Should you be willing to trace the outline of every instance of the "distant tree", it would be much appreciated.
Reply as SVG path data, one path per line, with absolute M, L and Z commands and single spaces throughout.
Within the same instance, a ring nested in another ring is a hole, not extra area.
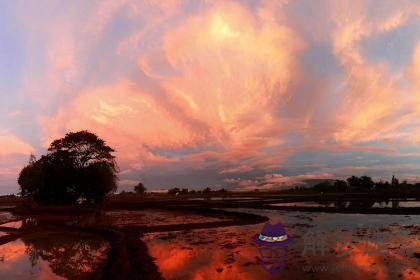
M 391 184 L 387 181 L 384 182 L 380 181 L 376 183 L 375 182 L 374 189 L 375 191 L 382 192 L 386 192 L 390 190 Z
M 367 176 L 362 176 L 360 179 L 360 183 L 361 189 L 366 191 L 367 190 L 369 191 L 373 189 L 375 184 L 372 179 L 371 177 Z
M 178 194 L 180 191 L 180 189 L 176 187 L 168 190 L 168 194 L 173 195 Z
M 29 162 L 21 171 L 18 180 L 20 187 L 21 194 L 32 198 L 36 201 L 42 203 L 54 203 L 75 202 L 77 199 L 82 198 L 90 202 L 97 202 L 102 201 L 105 195 L 116 190 L 116 184 L 118 167 L 112 154 L 114 150 L 95 134 L 87 131 L 81 131 L 73 133 L 68 133 L 64 138 L 58 139 L 52 142 L 46 155 L 43 155 L 38 161 L 32 155 Z
M 372 177 L 366 176 L 359 177 L 353 176 L 347 179 L 349 186 L 349 187 L 353 187 L 351 188 L 358 191 L 369 191 L 373 189 L 375 185 L 375 184 L 371 178 Z
M 205 194 L 210 194 L 212 192 L 211 188 L 207 187 L 203 190 L 204 195 Z
M 348 186 L 346 181 L 342 180 L 336 180 L 334 183 L 334 187 L 336 191 L 341 192 L 345 192 Z
M 331 191 L 332 187 L 332 185 L 330 181 L 323 181 L 315 185 L 314 186 L 314 190 L 318 192 L 326 192 Z
M 399 186 L 399 182 L 398 178 L 397 178 L 394 176 L 392 176 L 392 178 L 391 183 L 392 187 L 397 187 Z
M 183 188 L 180 190 L 180 194 L 184 195 L 189 193 L 189 192 L 188 188 Z
M 138 194 L 144 194 L 146 191 L 147 190 L 141 182 L 138 183 L 138 184 L 134 186 L 134 191 Z
M 351 187 L 360 187 L 361 184 L 360 179 L 361 178 L 354 176 L 350 176 L 352 177 L 347 178 L 348 185 Z

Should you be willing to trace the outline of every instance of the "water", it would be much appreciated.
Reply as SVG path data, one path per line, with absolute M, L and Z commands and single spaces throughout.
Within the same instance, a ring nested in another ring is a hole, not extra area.
M 3 223 L 11 220 L 16 219 L 16 216 L 14 215 L 10 212 L 0 212 L 0 223 Z
M 16 220 L 18 221 L 13 221 L 1 224 L 0 225 L 2 227 L 10 228 L 15 229 L 20 229 L 22 227 L 23 221 L 21 220 Z
M 230 220 L 232 218 L 228 217 L 221 216 L 215 217 L 205 216 L 179 211 L 167 211 L 155 209 L 143 209 L 139 210 L 125 210 L 107 211 L 106 216 L 107 222 L 113 225 L 122 226 L 127 225 L 134 226 L 152 226 L 178 224 L 199 223 L 214 222 Z
M 271 206 L 276 206 L 299 207 L 315 207 L 338 208 L 397 208 L 416 207 L 420 207 L 420 201 L 398 201 L 395 200 L 391 201 L 384 201 L 380 202 L 370 201 L 338 201 L 332 202 L 328 201 L 324 202 L 313 202 L 315 201 L 307 202 L 287 202 L 289 203 L 281 202 L 269 204 Z
M 196 198 L 190 198 L 187 200 L 197 201 L 212 200 L 216 201 L 231 200 L 259 200 L 259 198 L 251 197 L 200 197 Z
M 13 241 L 0 245 L 0 279 L 92 279 L 102 268 L 104 264 L 109 246 L 106 240 L 99 236 L 87 234 L 75 233 L 52 233 L 45 232 L 22 237 Z
M 400 275 L 405 279 L 420 279 L 419 259 L 414 257 L 415 253 L 420 251 L 420 216 L 410 215 L 373 215 L 296 212 L 284 211 L 248 209 L 238 209 L 239 211 L 269 216 L 271 223 L 282 222 L 293 241 L 289 246 L 286 269 L 273 276 L 257 263 L 260 256 L 257 248 L 250 239 L 261 231 L 262 225 L 253 225 L 163 233 L 147 234 L 143 239 L 148 245 L 150 253 L 154 258 L 165 279 L 328 279 L 338 278 L 345 279 L 396 279 Z M 306 272 L 313 269 L 327 271 L 315 272 Z M 319 244 L 308 249 L 308 245 Z

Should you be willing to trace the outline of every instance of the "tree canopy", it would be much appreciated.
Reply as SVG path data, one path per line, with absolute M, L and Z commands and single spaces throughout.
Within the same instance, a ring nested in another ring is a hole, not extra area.
M 88 131 L 80 131 L 67 133 L 64 138 L 58 139 L 52 142 L 46 155 L 44 155 L 37 161 L 32 155 L 29 162 L 21 171 L 18 180 L 20 186 L 21 194 L 32 198 L 37 202 L 46 203 L 52 203 L 75 202 L 78 198 L 82 198 L 92 202 L 97 202 L 102 200 L 106 194 L 116 190 L 116 184 L 118 167 L 112 154 L 114 150 L 95 134 Z
M 139 182 L 138 184 L 134 186 L 134 191 L 138 194 L 144 194 L 146 191 L 147 190 L 143 184 L 144 183 Z

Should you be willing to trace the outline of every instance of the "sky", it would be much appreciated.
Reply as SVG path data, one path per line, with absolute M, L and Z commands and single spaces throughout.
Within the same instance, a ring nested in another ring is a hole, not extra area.
M 390 0 L 284 0 L 270 1 L 148 0 L 138 1 L 116 0 L 106 1 L 0 0 L 0 193 L 18 192 L 17 177 L 32 152 L 38 157 L 44 154 L 51 141 L 71 131 L 88 130 L 94 132 L 116 150 L 115 154 L 120 168 L 119 184 L 122 189 L 129 189 L 141 180 L 149 190 L 175 187 L 202 188 L 206 187 L 244 190 L 281 188 L 315 179 L 345 178 L 351 175 L 369 175 L 376 179 L 389 179 L 393 175 L 412 181 L 420 181 L 420 1 Z

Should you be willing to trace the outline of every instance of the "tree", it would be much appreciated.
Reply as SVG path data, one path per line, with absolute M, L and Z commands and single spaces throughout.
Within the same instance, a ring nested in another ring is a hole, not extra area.
M 359 177 L 353 176 L 347 179 L 349 186 L 356 190 L 361 191 L 370 191 L 374 188 L 375 184 L 371 178 L 372 177 L 366 176 Z
M 347 182 L 343 180 L 336 180 L 334 183 L 335 190 L 339 192 L 343 192 L 346 191 L 347 187 Z
M 351 187 L 360 187 L 360 178 L 355 176 L 353 176 L 348 178 L 347 179 L 348 185 Z
M 28 165 L 30 165 L 36 162 L 37 160 L 36 161 L 36 156 L 34 154 L 30 154 L 30 159 L 29 157 Z
M 391 182 L 392 187 L 398 187 L 399 185 L 399 181 L 393 174 Z
M 46 155 L 44 155 L 38 160 L 31 156 L 30 162 L 22 170 L 18 179 L 22 195 L 34 198 L 35 201 L 42 203 L 54 203 L 75 202 L 78 198 L 82 198 L 92 202 L 99 202 L 109 193 L 116 190 L 116 184 L 118 167 L 112 154 L 114 150 L 95 134 L 87 131 L 80 131 L 66 134 L 64 138 L 58 139 L 52 142 Z
M 373 189 L 375 184 L 371 178 L 372 177 L 366 176 L 362 176 L 360 179 L 360 183 L 362 190 L 369 190 L 369 191 Z
M 212 191 L 210 187 L 206 187 L 203 191 L 204 194 L 210 194 Z
M 382 182 L 382 180 L 378 182 L 377 182 L 374 187 L 375 192 L 376 191 L 383 192 L 388 192 L 390 190 L 391 186 L 391 185 L 388 181 Z
M 42 160 L 38 161 L 34 160 L 33 155 L 31 155 L 28 165 L 23 168 L 19 174 L 18 183 L 21 189 L 21 195 L 31 197 L 37 192 L 37 186 L 44 184 Z
M 314 186 L 314 190 L 318 192 L 327 192 L 331 190 L 332 186 L 331 182 L 326 180 L 324 181 L 323 181 L 315 185 Z
M 135 186 L 134 187 L 134 191 L 138 194 L 144 194 L 146 191 L 147 190 L 141 182 L 140 182 Z
M 176 187 L 177 188 L 173 188 L 168 190 L 168 194 L 173 195 L 175 195 L 179 193 L 180 191 L 180 189 Z

